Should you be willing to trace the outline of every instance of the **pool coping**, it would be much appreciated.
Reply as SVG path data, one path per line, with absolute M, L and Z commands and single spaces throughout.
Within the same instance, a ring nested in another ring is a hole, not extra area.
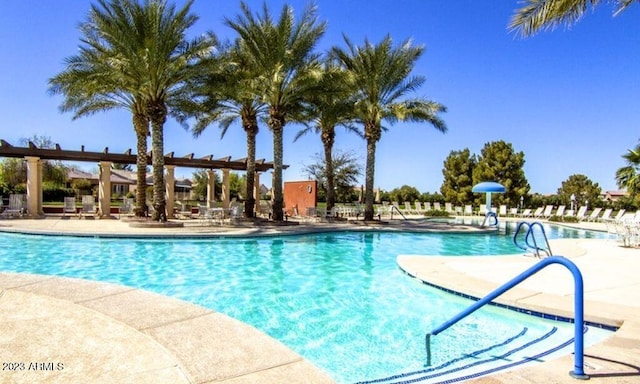
M 321 383 L 335 383 L 329 376 L 283 344 L 251 326 L 220 313 L 189 303 L 140 289 L 121 285 L 74 278 L 32 274 L 0 273 L 0 322 L 4 330 L 0 335 L 3 347 L 3 362 L 17 363 L 16 369 L 0 371 L 0 382 L 23 382 L 103 382 L 115 380 L 120 383 L 144 383 L 165 384 L 226 382 L 231 383 L 305 381 Z M 32 362 L 60 365 L 61 369 L 35 371 L 30 368 Z M 52 343 L 53 337 L 35 341 L 32 335 L 43 332 L 43 320 L 47 325 L 45 332 L 61 335 Z M 90 354 L 83 353 L 88 338 L 96 346 Z M 55 308 L 54 314 L 46 311 L 48 307 Z M 73 339 L 77 333 L 82 339 Z

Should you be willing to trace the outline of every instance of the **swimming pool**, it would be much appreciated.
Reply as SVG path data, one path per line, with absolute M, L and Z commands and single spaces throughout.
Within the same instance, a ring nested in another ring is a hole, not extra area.
M 508 224 L 502 232 L 489 234 L 463 234 L 344 232 L 260 238 L 190 239 L 125 239 L 85 238 L 0 234 L 0 271 L 58 275 L 111 282 L 142 288 L 195 303 L 229 315 L 252 325 L 281 341 L 313 363 L 327 371 L 338 382 L 364 381 L 424 370 L 424 333 L 467 306 L 470 302 L 418 283 L 398 270 L 395 259 L 398 254 L 479 255 L 519 253 L 512 242 Z M 438 353 L 434 355 L 434 365 L 443 364 L 453 359 L 512 340 L 534 340 L 544 338 L 552 331 L 558 341 L 572 337 L 572 326 L 548 322 L 496 308 L 486 308 L 438 337 Z M 549 237 L 577 237 L 606 236 L 588 232 L 548 227 Z

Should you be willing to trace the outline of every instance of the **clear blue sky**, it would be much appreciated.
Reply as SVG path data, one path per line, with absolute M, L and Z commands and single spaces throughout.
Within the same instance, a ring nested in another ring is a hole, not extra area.
M 504 140 L 525 153 L 525 173 L 533 192 L 552 193 L 572 174 L 585 174 L 605 190 L 616 189 L 614 172 L 624 164 L 621 155 L 636 145 L 640 136 L 640 6 L 634 4 L 623 14 L 612 18 L 612 8 L 606 4 L 589 13 L 578 23 L 570 28 L 561 27 L 524 40 L 507 31 L 507 25 L 514 10 L 520 3 L 516 0 L 397 1 L 367 0 L 318 0 L 320 19 L 328 21 L 328 29 L 317 50 L 325 51 L 333 45 L 343 45 L 342 33 L 359 45 L 367 38 L 376 43 L 389 33 L 397 44 L 408 38 L 427 47 L 414 72 L 428 80 L 418 94 L 445 104 L 449 111 L 442 115 L 450 130 L 445 135 L 426 125 L 397 124 L 384 134 L 378 145 L 375 184 L 387 190 L 406 184 L 417 187 L 421 192 L 437 192 L 442 182 L 442 162 L 451 151 L 468 148 L 477 155 L 488 141 Z M 4 2 L 0 20 L 0 49 L 3 53 L 0 63 L 0 137 L 13 144 L 34 134 L 48 136 L 64 148 L 100 151 L 108 145 L 110 152 L 121 152 L 136 146 L 129 114 L 125 111 L 104 113 L 72 121 L 71 114 L 61 114 L 58 108 L 62 98 L 47 95 L 47 80 L 63 69 L 63 59 L 76 53 L 79 42 L 78 24 L 85 19 L 91 1 L 71 0 L 46 1 L 23 0 Z M 212 126 L 197 140 L 172 120 L 165 125 L 165 151 L 181 156 L 192 152 L 199 156 L 243 158 L 246 154 L 244 133 L 240 127 L 230 130 L 221 141 L 218 126 Z M 312 156 L 323 151 L 319 137 L 311 134 L 294 143 L 293 138 L 299 127 L 289 124 L 285 129 L 285 163 L 291 167 L 283 173 L 285 181 L 307 179 L 301 169 L 312 162 Z M 194 35 L 210 29 L 222 38 L 233 38 L 232 31 L 223 25 L 223 17 L 233 17 L 238 13 L 239 1 L 196 0 L 192 11 L 201 17 L 193 29 Z M 338 129 L 337 149 L 354 151 L 365 168 L 365 141 Z M 267 126 L 262 126 L 258 136 L 257 157 L 272 160 L 272 138 Z M 266 1 L 275 16 L 279 14 L 284 1 Z M 307 2 L 290 0 L 299 15 Z M 264 2 L 250 0 L 251 9 L 259 10 Z M 177 170 L 177 176 L 190 176 L 192 169 Z M 94 169 L 96 164 L 84 163 L 84 169 Z M 264 175 L 261 182 L 269 185 L 270 177 Z

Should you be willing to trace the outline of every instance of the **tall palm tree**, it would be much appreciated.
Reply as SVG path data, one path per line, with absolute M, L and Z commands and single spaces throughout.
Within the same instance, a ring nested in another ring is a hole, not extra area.
M 256 137 L 259 130 L 258 117 L 267 114 L 266 105 L 259 99 L 253 91 L 252 84 L 255 77 L 251 66 L 251 62 L 238 43 L 222 52 L 219 56 L 208 61 L 207 69 L 193 83 L 193 97 L 183 100 L 180 110 L 183 115 L 179 117 L 179 121 L 184 121 L 190 117 L 196 117 L 196 123 L 191 131 L 196 138 L 212 123 L 217 122 L 221 129 L 221 137 L 224 137 L 230 126 L 239 120 L 246 134 L 247 147 L 246 174 L 247 178 L 246 183 L 244 216 L 251 219 L 254 215 L 255 199 L 254 195 L 256 164 Z
M 640 191 L 640 143 L 633 149 L 629 150 L 626 154 L 622 156 L 625 160 L 627 164 L 625 167 L 619 168 L 616 172 L 616 182 L 619 188 L 626 188 L 627 190 L 632 196 L 636 196 Z
M 300 111 L 309 95 L 317 89 L 321 70 L 317 54 L 312 51 L 326 28 L 326 23 L 319 23 L 316 16 L 317 12 L 315 6 L 310 6 L 305 9 L 299 21 L 295 22 L 293 10 L 289 5 L 284 5 L 277 23 L 272 18 L 265 3 L 263 7 L 263 14 L 254 16 L 246 3 L 241 2 L 241 14 L 234 19 L 226 19 L 224 23 L 238 33 L 240 46 L 246 51 L 257 74 L 253 82 L 254 92 L 269 108 L 268 125 L 273 134 L 274 169 L 273 180 L 274 201 L 273 206 L 273 221 L 283 221 L 283 200 L 282 181 L 283 159 L 283 130 L 289 116 L 294 116 Z
M 90 31 L 108 50 L 108 62 L 119 70 L 138 99 L 144 102 L 144 113 L 151 125 L 153 180 L 153 213 L 152 220 L 161 221 L 166 220 L 165 203 L 163 128 L 168 114 L 168 102 L 173 98 L 178 98 L 185 90 L 184 85 L 189 78 L 198 72 L 200 59 L 209 55 L 214 44 L 210 34 L 190 40 L 186 40 L 186 31 L 199 19 L 189 11 L 194 0 L 188 0 L 182 8 L 178 10 L 164 0 L 145 0 L 141 3 L 134 0 L 98 0 L 98 5 L 91 8 L 91 22 L 86 26 Z
M 354 98 L 348 74 L 341 68 L 327 62 L 324 67 L 321 83 L 321 90 L 310 97 L 307 107 L 303 113 L 301 120 L 306 121 L 305 127 L 295 135 L 294 141 L 311 132 L 319 134 L 323 144 L 326 185 L 326 208 L 328 212 L 335 206 L 335 177 L 333 157 L 333 150 L 336 135 L 335 128 L 343 125 L 347 130 L 362 136 L 361 132 L 351 124 L 354 118 L 353 113 Z
M 116 66 L 110 64 L 108 57 L 110 57 L 109 49 L 97 35 L 91 13 L 88 21 L 81 28 L 84 35 L 82 39 L 84 45 L 79 48 L 79 53 L 66 59 L 66 68 L 49 80 L 49 92 L 53 94 L 61 94 L 65 97 L 60 107 L 63 112 L 74 111 L 74 119 L 113 109 L 123 108 L 131 111 L 134 130 L 136 134 L 137 150 L 136 162 L 137 168 L 137 183 L 135 211 L 136 216 L 144 216 L 146 211 L 146 179 L 147 157 L 147 138 L 149 134 L 149 121 L 145 112 L 144 101 L 136 94 L 137 82 L 123 76 Z
M 415 63 L 424 51 L 422 46 L 413 46 L 408 40 L 398 47 L 393 48 L 391 37 L 388 36 L 375 46 L 366 39 L 363 47 L 356 46 L 345 36 L 347 51 L 337 47 L 332 48 L 332 53 L 352 76 L 357 96 L 355 104 L 355 117 L 364 125 L 364 134 L 367 144 L 367 152 L 365 178 L 365 220 L 373 220 L 374 181 L 376 144 L 381 139 L 382 131 L 387 129 L 381 125 L 385 121 L 392 124 L 398 121 L 421 122 L 429 123 L 442 133 L 447 131 L 446 125 L 437 114 L 446 111 L 446 107 L 436 102 L 420 98 L 405 98 L 409 93 L 418 89 L 425 82 L 423 77 L 410 75 Z
M 542 29 L 552 29 L 562 24 L 569 25 L 575 24 L 584 14 L 590 6 L 593 8 L 601 3 L 601 0 L 526 0 L 524 5 L 516 11 L 511 20 L 509 27 L 512 30 L 516 31 L 523 36 L 530 36 L 536 33 Z M 614 3 L 616 8 L 614 15 L 616 15 L 623 11 L 635 1 L 639 0 L 608 0 L 609 3 Z

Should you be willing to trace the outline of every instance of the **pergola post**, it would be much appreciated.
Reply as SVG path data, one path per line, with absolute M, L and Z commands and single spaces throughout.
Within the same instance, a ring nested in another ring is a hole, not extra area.
M 99 161 L 99 184 L 98 199 L 100 215 L 101 218 L 111 218 L 111 168 L 112 162 L 106 161 Z
M 174 211 L 175 189 L 175 165 L 165 165 L 166 172 L 165 179 L 165 191 L 166 207 L 166 211 L 167 219 L 174 218 Z
M 230 169 L 226 168 L 221 170 L 223 174 L 222 181 L 222 189 L 221 193 L 222 201 L 222 205 L 225 210 L 229 209 L 230 201 Z
M 42 209 L 41 205 L 42 197 L 38 195 L 42 190 L 42 181 L 41 166 L 39 166 L 40 161 L 39 157 L 26 156 L 25 159 L 27 162 L 27 208 L 28 216 L 33 217 L 38 217 Z
M 259 212 L 260 206 L 260 174 L 259 172 L 255 172 L 254 183 L 254 200 L 255 198 L 254 215 L 255 215 Z
M 43 203 L 43 185 L 42 181 L 43 173 L 43 161 L 39 159 L 38 164 L 38 181 L 39 179 L 38 187 L 38 191 L 37 195 L 38 199 L 38 205 L 37 212 L 38 216 L 44 216 Z
M 208 169 L 206 170 L 207 176 L 207 201 L 206 203 L 208 208 L 213 208 L 213 207 L 215 200 L 215 173 L 212 169 Z

